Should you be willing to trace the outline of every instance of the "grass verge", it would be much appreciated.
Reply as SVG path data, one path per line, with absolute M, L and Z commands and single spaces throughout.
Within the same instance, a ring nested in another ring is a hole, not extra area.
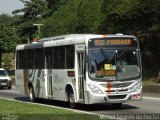
M 10 100 L 0 99 L 0 119 L 4 120 L 8 119 L 17 120 L 98 120 L 99 118 L 99 116 L 84 114 L 77 113 L 69 110 L 65 110 L 63 109 L 46 106 L 42 106 L 37 104 L 31 104 L 23 102 L 14 101 Z

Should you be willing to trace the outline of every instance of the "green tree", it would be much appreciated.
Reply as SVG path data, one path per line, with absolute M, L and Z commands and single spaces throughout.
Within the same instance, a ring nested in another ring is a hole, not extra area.
M 1 58 L 2 58 L 1 56 L 3 52 L 13 52 L 15 51 L 15 47 L 16 47 L 20 40 L 19 36 L 17 34 L 15 27 L 10 25 L 4 24 L 5 25 L 0 25 L 0 67 L 1 65 Z
M 6 23 L 10 23 L 12 21 L 12 17 L 6 14 L 1 14 L 0 17 L 0 25 Z
M 0 25 L 5 24 L 11 24 L 19 20 L 19 15 L 11 16 L 7 14 L 1 14 L 0 17 Z
M 86 1 L 78 0 L 69 0 L 64 4 L 62 4 L 60 8 L 56 11 L 54 12 L 52 16 L 45 20 L 43 22 L 44 25 L 42 29 L 43 36 L 47 37 L 48 36 L 60 35 L 64 34 L 83 33 L 99 33 L 99 28 L 101 25 L 103 19 L 103 15 L 104 15 L 101 10 L 102 10 L 101 7 L 102 1 L 98 1 L 100 0 L 90 2 L 90 0 L 84 0 Z
M 16 28 L 14 26 L 13 21 L 14 23 L 17 19 L 18 21 L 18 16 L 15 16 L 13 17 L 6 14 L 2 14 L 1 16 L 0 14 L 0 67 L 1 65 L 2 53 L 7 52 L 14 52 L 15 48 L 15 47 L 18 43 L 20 39 L 18 36 L 17 31 L 16 33 Z
M 103 9 L 104 14 L 105 12 L 105 18 L 101 27 L 100 28 L 100 32 L 103 33 L 107 33 L 105 32 L 112 33 L 120 33 L 136 35 L 139 39 L 140 41 L 140 45 L 142 53 L 143 61 L 143 66 L 147 69 L 151 71 L 147 72 L 148 76 L 149 74 L 148 73 L 153 73 L 153 71 L 157 72 L 160 71 L 160 62 L 159 64 L 160 58 L 160 53 L 159 55 L 160 49 L 160 1 L 158 0 L 151 0 L 153 1 L 145 0 L 115 0 L 109 1 L 111 0 L 104 0 Z
M 16 23 L 18 27 L 17 27 L 19 35 L 20 35 L 22 43 L 26 43 L 28 41 L 28 37 L 30 39 L 32 38 L 32 34 L 36 34 L 35 33 L 37 29 L 38 28 L 32 25 L 35 23 L 41 23 L 41 20 L 46 18 L 52 14 L 52 12 L 53 12 L 58 8 L 58 4 L 60 0 L 32 0 L 28 1 L 24 0 L 19 0 L 24 3 L 25 7 L 22 9 L 17 10 L 13 11 L 13 14 L 22 13 L 24 14 L 21 17 Z

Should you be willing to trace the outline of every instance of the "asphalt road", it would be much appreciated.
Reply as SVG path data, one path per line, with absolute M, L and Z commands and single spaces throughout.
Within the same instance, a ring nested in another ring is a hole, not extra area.
M 88 105 L 79 105 L 79 109 L 83 111 L 91 112 L 100 115 L 133 115 L 149 115 L 158 114 L 159 120 L 160 118 L 160 98 L 155 99 L 153 98 L 148 98 L 144 97 L 142 101 L 134 101 L 126 103 L 123 104 L 121 108 L 114 108 L 109 104 L 108 104 Z M 29 101 L 28 97 L 22 95 L 16 91 L 15 87 L 13 87 L 12 90 L 2 89 L 0 89 L 0 97 L 12 99 L 15 99 L 21 101 Z M 61 107 L 67 108 L 68 107 L 66 103 L 65 102 L 53 101 L 43 100 L 39 100 L 38 103 L 43 104 L 44 104 Z M 106 116 L 102 116 L 104 117 Z

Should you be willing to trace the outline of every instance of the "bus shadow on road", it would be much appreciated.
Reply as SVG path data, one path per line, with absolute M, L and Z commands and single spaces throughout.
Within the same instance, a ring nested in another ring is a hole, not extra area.
M 79 109 L 87 111 L 96 111 L 107 110 L 105 111 L 110 110 L 121 110 L 136 109 L 140 109 L 138 107 L 127 104 L 124 104 L 120 107 L 115 107 L 114 105 L 114 107 L 109 103 L 105 103 L 107 104 L 99 104 L 85 105 L 81 105 L 80 104 Z
M 20 97 L 15 97 L 14 99 L 19 101 L 28 102 L 29 102 L 29 98 L 24 96 Z
M 98 111 L 107 110 L 105 111 L 110 110 L 122 110 L 135 109 L 139 109 L 138 107 L 127 104 L 122 104 L 122 106 L 120 107 L 113 107 L 111 104 L 107 103 L 105 104 L 97 104 L 87 105 L 81 104 L 77 104 L 77 108 L 75 108 L 79 110 L 90 111 Z M 38 99 L 37 98 L 36 103 L 37 103 L 41 104 L 54 106 L 58 107 L 69 108 L 69 106 L 67 102 L 58 101 L 54 100 Z M 24 96 L 25 97 L 16 97 L 15 100 L 17 100 L 25 102 L 29 102 L 29 98 Z

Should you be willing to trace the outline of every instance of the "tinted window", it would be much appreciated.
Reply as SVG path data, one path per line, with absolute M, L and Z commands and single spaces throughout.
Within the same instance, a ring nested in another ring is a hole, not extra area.
M 34 67 L 34 50 L 30 49 L 29 50 L 25 50 L 27 51 L 26 58 L 26 68 L 31 69 L 35 68 Z
M 73 45 L 67 45 L 69 46 L 64 46 L 54 47 L 53 60 L 53 68 L 56 69 L 73 69 L 74 67 L 74 53 L 75 49 Z
M 64 69 L 65 67 L 65 47 L 55 47 L 54 49 L 53 60 L 54 62 L 52 63 L 54 63 L 53 67 L 56 69 Z
M 74 68 L 74 53 L 75 49 L 74 46 L 66 46 L 66 68 Z
M 17 51 L 17 55 L 16 58 L 17 56 L 16 63 L 16 68 L 19 69 L 24 69 L 25 67 L 25 51 L 21 50 L 22 51 Z
M 35 50 L 35 68 L 38 69 L 43 69 L 44 68 L 43 55 L 43 48 L 39 48 Z

